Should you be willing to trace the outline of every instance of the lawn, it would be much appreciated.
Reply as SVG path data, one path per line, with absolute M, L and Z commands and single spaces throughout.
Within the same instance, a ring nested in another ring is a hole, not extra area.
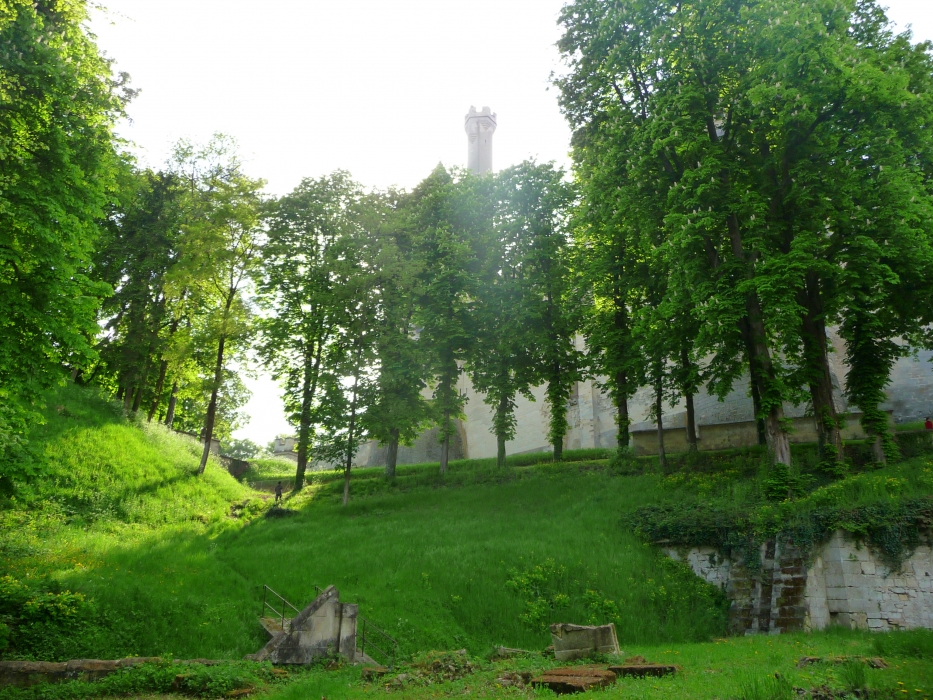
M 673 679 L 620 682 L 602 697 L 755 697 L 756 687 L 777 672 L 797 686 L 844 683 L 842 667 L 828 663 L 796 670 L 800 655 L 876 655 L 878 639 L 866 633 L 835 630 L 820 634 L 725 639 L 725 602 L 719 592 L 633 535 L 626 519 L 639 507 L 729 495 L 744 502 L 753 497 L 761 457 L 755 450 L 717 456 L 699 472 L 685 461 L 682 472 L 659 474 L 649 459 L 638 467 L 610 465 L 604 452 L 571 454 L 572 461 L 553 465 L 540 455 L 515 458 L 502 470 L 487 460 L 456 462 L 445 478 L 434 465 L 404 465 L 393 482 L 374 469 L 354 470 L 350 505 L 340 505 L 341 475 L 315 471 L 303 492 L 286 497 L 289 517 L 265 518 L 271 501 L 232 478 L 214 461 L 202 477 L 195 474 L 200 447 L 189 439 L 124 418 L 118 407 L 83 389 L 67 386 L 50 401 L 46 424 L 34 431 L 35 467 L 47 475 L 22 490 L 0 510 L 0 584 L 34 602 L 67 601 L 73 617 L 20 620 L 3 658 L 117 658 L 130 655 L 237 660 L 261 647 L 266 637 L 258 623 L 262 585 L 270 586 L 300 608 L 315 597 L 315 586 L 337 585 L 343 601 L 359 603 L 361 615 L 398 639 L 403 661 L 429 650 L 465 649 L 481 665 L 477 674 L 429 686 L 403 686 L 412 697 L 468 693 L 482 698 L 532 692 L 495 685 L 504 663 L 513 670 L 553 663 L 539 656 L 495 664 L 484 660 L 497 644 L 540 652 L 550 642 L 546 624 L 558 620 L 582 623 L 615 622 L 625 654 L 680 664 L 684 670 Z M 821 486 L 798 502 L 803 506 L 817 498 L 865 503 L 898 495 L 873 491 L 878 483 L 913 496 L 930 491 L 928 458 L 919 458 Z M 265 691 L 268 697 L 366 697 L 383 687 L 359 682 L 357 669 L 309 670 Z M 924 697 L 933 674 L 931 649 L 912 656 L 887 648 L 892 668 L 868 671 L 867 681 L 902 696 Z M 0 599 L 0 623 L 12 615 Z

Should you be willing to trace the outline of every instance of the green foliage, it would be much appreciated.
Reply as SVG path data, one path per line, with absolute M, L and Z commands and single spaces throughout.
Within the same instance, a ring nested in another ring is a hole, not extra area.
M 113 390 L 122 389 L 126 408 L 136 410 L 141 406 L 150 411 L 158 408 L 167 369 L 162 363 L 182 319 L 178 315 L 179 299 L 166 297 L 166 276 L 178 257 L 178 237 L 183 215 L 184 192 L 177 177 L 169 173 L 127 168 L 120 179 L 117 199 L 103 229 L 103 235 L 95 253 L 93 269 L 95 277 L 114 288 L 114 293 L 101 305 L 100 314 L 104 334 L 99 343 L 99 362 L 83 376 Z
M 87 643 L 89 635 L 93 633 L 92 608 L 82 594 L 58 590 L 54 583 L 47 581 L 40 582 L 19 580 L 8 574 L 0 577 L 0 621 L 5 625 L 4 643 L 0 651 L 5 658 L 63 660 L 69 659 Z
M 258 458 L 266 454 L 264 449 L 259 445 L 248 439 L 233 439 L 222 443 L 221 451 L 224 455 L 238 459 L 247 460 Z
M 42 419 L 37 409 L 40 391 L 61 381 L 61 365 L 83 368 L 92 361 L 98 303 L 110 291 L 106 285 L 91 279 L 87 270 L 119 165 L 113 141 L 113 126 L 133 92 L 126 89 L 127 75 L 116 78 L 85 27 L 87 9 L 84 1 L 56 0 L 44 3 L 4 2 L 0 10 L 0 149 L 3 165 L 0 175 L 0 334 L 0 488 L 10 489 L 10 479 L 30 476 L 23 440 L 25 425 Z
M 550 624 L 555 620 L 554 614 L 570 606 L 570 596 L 559 591 L 566 585 L 566 567 L 556 565 L 552 559 L 547 559 L 543 563 L 521 572 L 516 569 L 509 569 L 509 577 L 506 581 L 506 587 L 521 597 L 525 604 L 525 609 L 518 618 L 530 628 L 545 632 Z

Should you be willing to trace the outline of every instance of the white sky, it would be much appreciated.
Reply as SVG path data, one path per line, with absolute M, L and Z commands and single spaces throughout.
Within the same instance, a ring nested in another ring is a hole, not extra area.
M 143 91 L 128 109 L 132 122 L 123 125 L 119 134 L 134 143 L 141 162 L 156 167 L 163 163 L 173 142 L 182 137 L 203 141 L 219 130 L 238 139 L 250 175 L 266 178 L 269 192 L 280 196 L 294 188 L 302 177 L 316 177 L 343 168 L 366 186 L 414 186 L 438 164 L 465 165 L 466 151 L 463 117 L 470 106 L 490 106 L 499 116 L 494 142 L 494 164 L 497 170 L 532 156 L 568 165 L 569 131 L 557 107 L 555 90 L 548 90 L 550 72 L 560 68 L 554 42 L 560 37 L 556 19 L 564 0 L 223 0 L 104 0 L 107 10 L 95 11 L 92 26 L 101 48 L 132 76 L 132 86 Z M 252 421 L 235 435 L 266 445 L 277 433 L 289 433 L 275 382 L 261 373 L 258 379 L 245 381 L 254 394 L 246 409 Z M 912 23 L 916 40 L 933 39 L 933 0 L 887 0 L 889 15 L 901 28 Z

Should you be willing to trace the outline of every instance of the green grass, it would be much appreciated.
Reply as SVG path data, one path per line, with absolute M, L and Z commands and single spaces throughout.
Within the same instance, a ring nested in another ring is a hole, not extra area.
M 42 446 L 34 466 L 49 475 L 22 489 L 0 512 L 0 574 L 51 595 L 67 589 L 87 597 L 81 623 L 69 628 L 69 642 L 45 654 L 105 658 L 131 655 L 234 659 L 257 650 L 266 640 L 257 622 L 263 583 L 301 607 L 315 597 L 315 586 L 337 585 L 343 600 L 360 604 L 360 614 L 399 639 L 404 657 L 430 649 L 464 649 L 484 657 L 496 644 L 538 650 L 548 644 L 547 621 L 615 622 L 625 653 L 681 664 L 685 672 L 673 679 L 622 682 L 603 696 L 646 697 L 740 697 L 744 686 L 777 671 L 797 681 L 843 683 L 835 666 L 794 669 L 799 655 L 878 654 L 870 634 L 839 633 L 723 640 L 725 616 L 721 597 L 712 588 L 626 531 L 623 518 L 640 506 L 691 498 L 753 498 L 761 460 L 754 450 L 707 456 L 672 475 L 653 474 L 650 460 L 642 461 L 637 475 L 621 476 L 602 452 L 573 452 L 557 465 L 546 454 L 520 455 L 502 470 L 491 459 L 456 462 L 444 478 L 434 465 L 404 465 L 393 482 L 385 479 L 380 469 L 354 469 L 350 505 L 341 507 L 342 476 L 331 471 L 310 473 L 308 487 L 285 501 L 298 514 L 277 520 L 260 517 L 265 501 L 212 462 L 203 478 L 195 476 L 199 445 L 164 430 L 126 420 L 117 407 L 83 388 L 67 387 L 50 404 L 47 424 L 35 430 L 32 444 Z M 927 489 L 926 462 L 911 461 L 818 488 L 807 498 L 860 503 Z M 868 672 L 869 681 L 888 687 L 899 681 L 919 689 L 933 673 L 928 639 L 893 635 L 884 655 L 902 659 L 891 672 Z M 312 671 L 268 692 L 267 697 L 365 697 L 382 688 L 359 683 L 357 671 Z M 529 693 L 495 687 L 498 665 L 462 680 L 406 691 L 412 697 L 469 692 L 483 698 Z M 510 665 L 541 667 L 549 662 L 534 656 Z
M 201 453 L 201 445 L 192 438 L 174 433 L 161 425 L 131 422 L 124 418 L 119 406 L 104 399 L 94 391 L 71 385 L 58 390 L 48 401 L 45 424 L 37 427 L 29 438 L 35 453 L 30 467 L 36 478 L 19 488 L 16 495 L 19 505 L 30 508 L 57 509 L 76 526 L 106 520 L 155 526 L 191 520 L 214 522 L 227 516 L 231 502 L 249 497 L 251 492 L 228 475 L 225 469 L 212 457 L 202 478 L 195 477 Z
M 836 629 L 827 632 L 718 639 L 708 643 L 672 643 L 661 645 L 624 645 L 623 656 L 640 655 L 652 662 L 675 664 L 681 668 L 675 676 L 643 679 L 625 678 L 605 690 L 593 691 L 576 696 L 582 698 L 637 698 L 642 700 L 695 699 L 761 700 L 768 697 L 784 700 L 801 696 L 796 693 L 769 695 L 760 692 L 769 688 L 831 689 L 842 695 L 854 682 L 875 691 L 871 697 L 929 699 L 933 694 L 933 657 L 887 650 L 888 669 L 874 669 L 857 662 L 835 663 L 843 658 L 876 657 L 876 640 L 889 638 L 911 647 L 923 631 L 882 635 Z M 287 682 L 270 684 L 252 697 L 268 700 L 304 700 L 324 697 L 330 700 L 359 700 L 376 696 L 403 697 L 417 700 L 440 697 L 511 698 L 554 697 L 551 693 L 502 686 L 496 682 L 505 672 L 528 671 L 535 672 L 555 666 L 554 660 L 536 656 L 490 662 L 474 658 L 478 671 L 456 680 L 427 683 L 410 682 L 400 690 L 391 685 L 393 675 L 373 683 L 362 681 L 359 667 L 343 667 L 328 671 L 320 666 L 305 670 L 292 670 Z M 159 667 L 127 673 L 125 678 L 96 684 L 78 683 L 26 690 L 10 689 L 0 690 L 1 700 L 67 700 L 84 697 L 125 697 L 125 689 L 139 689 L 131 696 L 151 700 L 167 696 L 141 693 L 147 687 L 155 690 L 163 685 Z M 235 666 L 228 671 L 212 672 L 218 686 L 244 672 Z M 797 661 L 804 656 L 818 656 L 825 661 L 797 669 Z M 398 673 L 413 674 L 410 668 L 398 668 Z M 389 695 L 384 688 L 387 684 L 394 689 Z M 206 692 L 207 697 L 216 697 L 219 693 Z

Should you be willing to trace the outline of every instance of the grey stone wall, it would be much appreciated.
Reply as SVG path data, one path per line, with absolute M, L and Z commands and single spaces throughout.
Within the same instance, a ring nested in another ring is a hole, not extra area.
M 733 633 L 777 633 L 801 630 L 822 629 L 832 624 L 876 631 L 919 628 L 933 629 L 933 549 L 928 545 L 919 546 L 897 571 L 892 570 L 868 547 L 848 538 L 843 531 L 838 531 L 807 560 L 799 549 L 791 544 L 771 541 L 763 544 L 760 552 L 762 567 L 757 575 L 751 574 L 742 561 L 734 561 L 711 547 L 665 548 L 666 553 L 673 558 L 689 564 L 696 574 L 724 591 L 731 601 L 730 628 Z

